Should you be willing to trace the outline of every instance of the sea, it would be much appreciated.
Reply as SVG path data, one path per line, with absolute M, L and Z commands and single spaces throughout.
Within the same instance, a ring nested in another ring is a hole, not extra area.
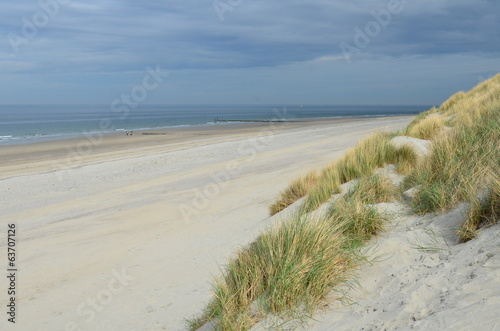
M 252 120 L 279 120 L 298 121 L 308 119 L 335 118 L 380 117 L 406 115 L 415 115 L 432 107 L 428 105 L 352 106 L 326 105 L 140 105 L 135 108 L 129 106 L 113 107 L 109 105 L 0 105 L 0 145 L 24 144 L 29 143 L 78 137 L 86 134 L 100 132 L 105 134 L 123 131 L 144 130 L 192 126 L 224 125 L 229 122 L 218 122 L 218 120 L 232 120 L 231 124 Z

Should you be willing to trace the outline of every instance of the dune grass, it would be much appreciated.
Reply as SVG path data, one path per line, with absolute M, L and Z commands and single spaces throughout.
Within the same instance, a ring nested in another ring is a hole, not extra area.
M 419 165 L 420 161 L 414 149 L 408 145 L 404 145 L 394 150 L 388 163 L 393 163 L 396 167 L 396 171 L 401 174 L 405 175 L 409 173 L 416 167 Z
M 307 194 L 316 183 L 318 179 L 318 177 L 315 171 L 309 173 L 305 176 L 297 179 L 292 182 L 289 187 L 282 191 L 279 197 L 275 203 L 270 206 L 270 214 L 271 216 L 276 214 Z
M 281 210 L 301 197 L 307 195 L 303 212 L 312 211 L 339 191 L 340 185 L 353 179 L 359 179 L 353 189 L 331 203 L 325 218 L 313 219 L 305 213 L 300 213 L 265 232 L 252 243 L 238 252 L 215 281 L 213 299 L 200 316 L 189 321 L 190 330 L 195 330 L 209 321 L 215 321 L 219 330 L 246 330 L 269 314 L 294 316 L 312 313 L 334 286 L 352 280 L 354 270 L 360 257 L 358 248 L 383 230 L 386 220 L 372 204 L 390 201 L 398 197 L 397 189 L 384 178 L 373 174 L 376 168 L 389 163 L 396 164 L 398 170 L 408 174 L 404 183 L 405 188 L 421 185 L 411 206 L 419 213 L 445 210 L 464 200 L 472 203 L 468 218 L 459 232 L 463 241 L 473 239 L 482 225 L 499 222 L 500 216 L 500 134 L 500 74 L 467 93 L 460 92 L 449 99 L 438 109 L 434 108 L 413 120 L 404 132 L 433 140 L 433 150 L 427 158 L 418 163 L 414 152 L 407 147 L 395 148 L 390 142 L 392 134 L 378 133 L 364 140 L 340 159 L 323 170 L 318 176 L 310 174 L 294 182 L 281 196 L 281 201 L 272 211 Z M 448 123 L 452 115 L 454 130 L 445 135 L 437 135 Z M 481 192 L 488 192 L 484 199 L 479 199 Z
M 339 161 L 336 165 L 340 181 L 344 183 L 361 176 L 371 174 L 374 169 L 385 164 L 390 158 L 395 149 L 393 145 L 389 142 L 391 134 L 379 132 L 361 141 L 357 146 L 346 153 Z
M 445 120 L 443 116 L 439 115 L 435 115 L 433 116 L 429 116 L 415 124 L 412 128 L 408 130 L 407 135 L 413 137 L 420 139 L 431 140 L 439 132 L 444 128 L 445 124 Z
M 341 184 L 337 168 L 334 164 L 323 170 L 316 184 L 310 190 L 307 197 L 304 202 L 302 206 L 302 212 L 306 213 L 316 209 L 318 207 L 324 202 L 332 196 L 332 194 L 340 193 L 340 184 Z
M 380 233 L 384 228 L 384 224 L 387 220 L 374 207 L 366 205 L 355 199 L 341 199 L 331 204 L 326 217 L 332 222 L 337 223 L 341 223 L 343 232 L 345 234 L 344 247 L 346 250 L 351 251 L 360 247 L 374 236 Z
M 339 186 L 354 179 L 369 175 L 378 167 L 388 164 L 395 164 L 398 171 L 405 173 L 409 172 L 416 164 L 417 157 L 415 153 L 411 148 L 404 146 L 400 148 L 396 148 L 389 140 L 395 135 L 389 133 L 379 132 L 361 141 L 357 146 L 347 152 L 341 159 L 324 169 L 317 181 L 316 185 L 312 187 L 303 205 L 303 212 L 310 212 L 316 209 L 334 194 L 339 193 Z
M 364 258 L 357 249 L 364 243 L 382 231 L 386 219 L 374 208 L 364 204 L 358 193 L 352 195 L 333 204 L 324 219 L 315 219 L 299 214 L 292 219 L 279 224 L 263 234 L 255 241 L 238 252 L 237 256 L 229 262 L 220 278 L 215 280 L 214 297 L 200 316 L 188 321 L 191 330 L 195 330 L 211 320 L 217 321 L 218 330 L 246 330 L 270 313 L 292 319 L 298 316 L 310 316 L 334 286 L 349 281 L 354 277 L 352 272 L 360 259 Z
M 432 108 L 426 111 L 424 111 L 420 113 L 412 119 L 412 120 L 408 125 L 404 132 L 406 132 L 410 130 L 418 123 L 427 117 L 428 115 L 439 112 L 439 109 L 435 107 L 432 107 Z
M 500 161 L 500 92 L 499 75 L 497 79 L 492 81 L 489 88 L 481 88 L 482 93 L 472 90 L 470 99 L 467 94 L 460 93 L 458 98 L 452 97 L 453 102 L 445 104 L 448 112 L 454 111 L 456 115 L 456 121 L 455 130 L 450 134 L 442 137 L 433 143 L 433 151 L 423 164 L 408 175 L 405 182 L 405 188 L 421 185 L 413 204 L 414 210 L 418 213 L 424 213 L 447 209 L 455 206 L 461 201 L 472 201 L 489 182 L 492 173 L 498 173 Z
M 400 192 L 387 178 L 374 174 L 363 176 L 359 179 L 351 190 L 330 204 L 327 214 L 327 217 L 331 222 L 343 224 L 343 232 L 345 235 L 347 249 L 354 249 L 359 247 L 374 236 L 381 232 L 387 219 L 383 216 L 371 205 L 383 202 L 389 202 L 399 197 Z
M 312 311 L 334 285 L 343 282 L 354 265 L 353 255 L 345 249 L 346 235 L 343 230 L 343 222 L 332 222 L 328 220 L 314 220 L 298 216 L 295 218 L 280 224 L 263 234 L 254 242 L 239 252 L 236 257 L 229 262 L 221 278 L 217 279 L 215 283 L 214 297 L 203 314 L 190 322 L 192 331 L 210 320 L 216 319 L 220 330 L 245 330 L 262 318 L 262 313 L 279 313 L 292 311 L 300 305 L 304 311 Z
M 438 110 L 439 111 L 447 112 L 448 110 L 453 108 L 456 104 L 459 101 L 465 98 L 466 94 L 465 92 L 461 91 L 459 91 L 448 99 L 442 104 Z
M 479 229 L 483 227 L 493 225 L 500 222 L 500 180 L 498 176 L 494 176 L 489 186 L 486 190 L 486 196 L 484 199 L 476 198 L 471 202 L 471 207 L 468 214 L 467 220 L 462 225 L 458 231 L 459 237 L 461 242 L 466 242 L 477 237 Z
M 388 179 L 382 176 L 373 174 L 361 177 L 357 182 L 352 190 L 345 195 L 344 200 L 354 200 L 362 204 L 374 204 L 384 202 L 390 202 L 399 197 L 400 193 L 397 187 L 392 184 Z

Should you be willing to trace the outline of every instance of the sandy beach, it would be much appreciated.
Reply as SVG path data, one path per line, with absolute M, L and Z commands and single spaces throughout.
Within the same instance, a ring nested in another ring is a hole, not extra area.
M 0 274 L 0 331 L 500 331 L 500 1 L 241 1 L 88 1 L 36 0 L 0 2 L 0 74 Z
M 2 235 L 0 239 L 0 249 L 6 250 L 7 223 L 17 223 L 18 278 L 18 326 L 20 330 L 185 330 L 184 319 L 198 313 L 210 299 L 210 278 L 237 248 L 250 242 L 269 224 L 268 207 L 280 191 L 295 177 L 315 169 L 319 170 L 340 156 L 361 139 L 378 130 L 397 130 L 405 127 L 412 117 L 393 117 L 282 123 L 266 123 L 222 126 L 205 128 L 167 130 L 165 135 L 144 136 L 139 133 L 133 136 L 116 135 L 97 140 L 75 140 L 0 147 L 0 170 Z

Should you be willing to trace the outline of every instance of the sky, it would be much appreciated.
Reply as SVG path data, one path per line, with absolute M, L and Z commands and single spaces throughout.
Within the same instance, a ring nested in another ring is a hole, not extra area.
M 500 1 L 496 0 L 291 0 L 285 1 L 265 0 L 133 0 L 30 0 L 14 1 L 0 1 L 0 104 L 111 104 L 117 100 L 148 104 L 243 104 L 438 105 L 455 92 L 469 89 L 500 71 Z

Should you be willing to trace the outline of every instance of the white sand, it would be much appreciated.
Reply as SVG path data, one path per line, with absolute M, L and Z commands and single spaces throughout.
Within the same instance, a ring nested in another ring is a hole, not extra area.
M 18 316 L 16 328 L 22 330 L 185 330 L 184 319 L 200 312 L 211 296 L 210 283 L 211 276 L 236 248 L 253 240 L 268 222 L 268 207 L 278 193 L 295 177 L 313 169 L 320 169 L 341 155 L 361 138 L 381 128 L 398 129 L 405 127 L 410 118 L 389 118 L 336 124 L 326 123 L 280 129 L 265 138 L 258 139 L 258 130 L 225 138 L 220 136 L 177 141 L 168 145 L 148 145 L 147 138 L 137 136 L 134 148 L 102 149 L 98 153 L 69 164 L 62 155 L 53 157 L 40 150 L 36 160 L 29 161 L 29 151 L 13 160 L 0 150 L 1 223 L 0 250 L 6 252 L 6 223 L 16 222 L 18 226 Z M 182 217 L 180 205 L 197 208 L 188 220 Z M 0 329 L 6 329 L 6 313 L 1 313 Z M 72 165 L 68 170 L 56 166 L 61 163 Z M 7 289 L 5 280 L 0 283 L 2 294 Z M 1 303 L 5 308 L 6 296 L 1 294 Z M 0 266 L 5 269 L 7 260 L 2 258 Z M 210 195 L 200 198 L 199 193 L 205 191 Z M 228 180 L 221 173 L 232 172 Z M 220 186 L 212 177 L 218 175 Z
M 388 231 L 374 241 L 368 250 L 375 263 L 363 265 L 359 275 L 359 281 L 364 290 L 355 289 L 349 293 L 355 303 L 349 307 L 338 302 L 328 309 L 315 316 L 316 322 L 312 322 L 303 329 L 316 331 L 343 330 L 466 330 L 489 331 L 500 330 L 500 225 L 483 229 L 479 237 L 467 243 L 459 244 L 456 235 L 456 230 L 464 219 L 467 205 L 463 204 L 454 210 L 441 216 L 429 215 L 422 217 L 403 215 L 407 212 L 398 204 L 385 204 L 385 207 L 399 214 Z

